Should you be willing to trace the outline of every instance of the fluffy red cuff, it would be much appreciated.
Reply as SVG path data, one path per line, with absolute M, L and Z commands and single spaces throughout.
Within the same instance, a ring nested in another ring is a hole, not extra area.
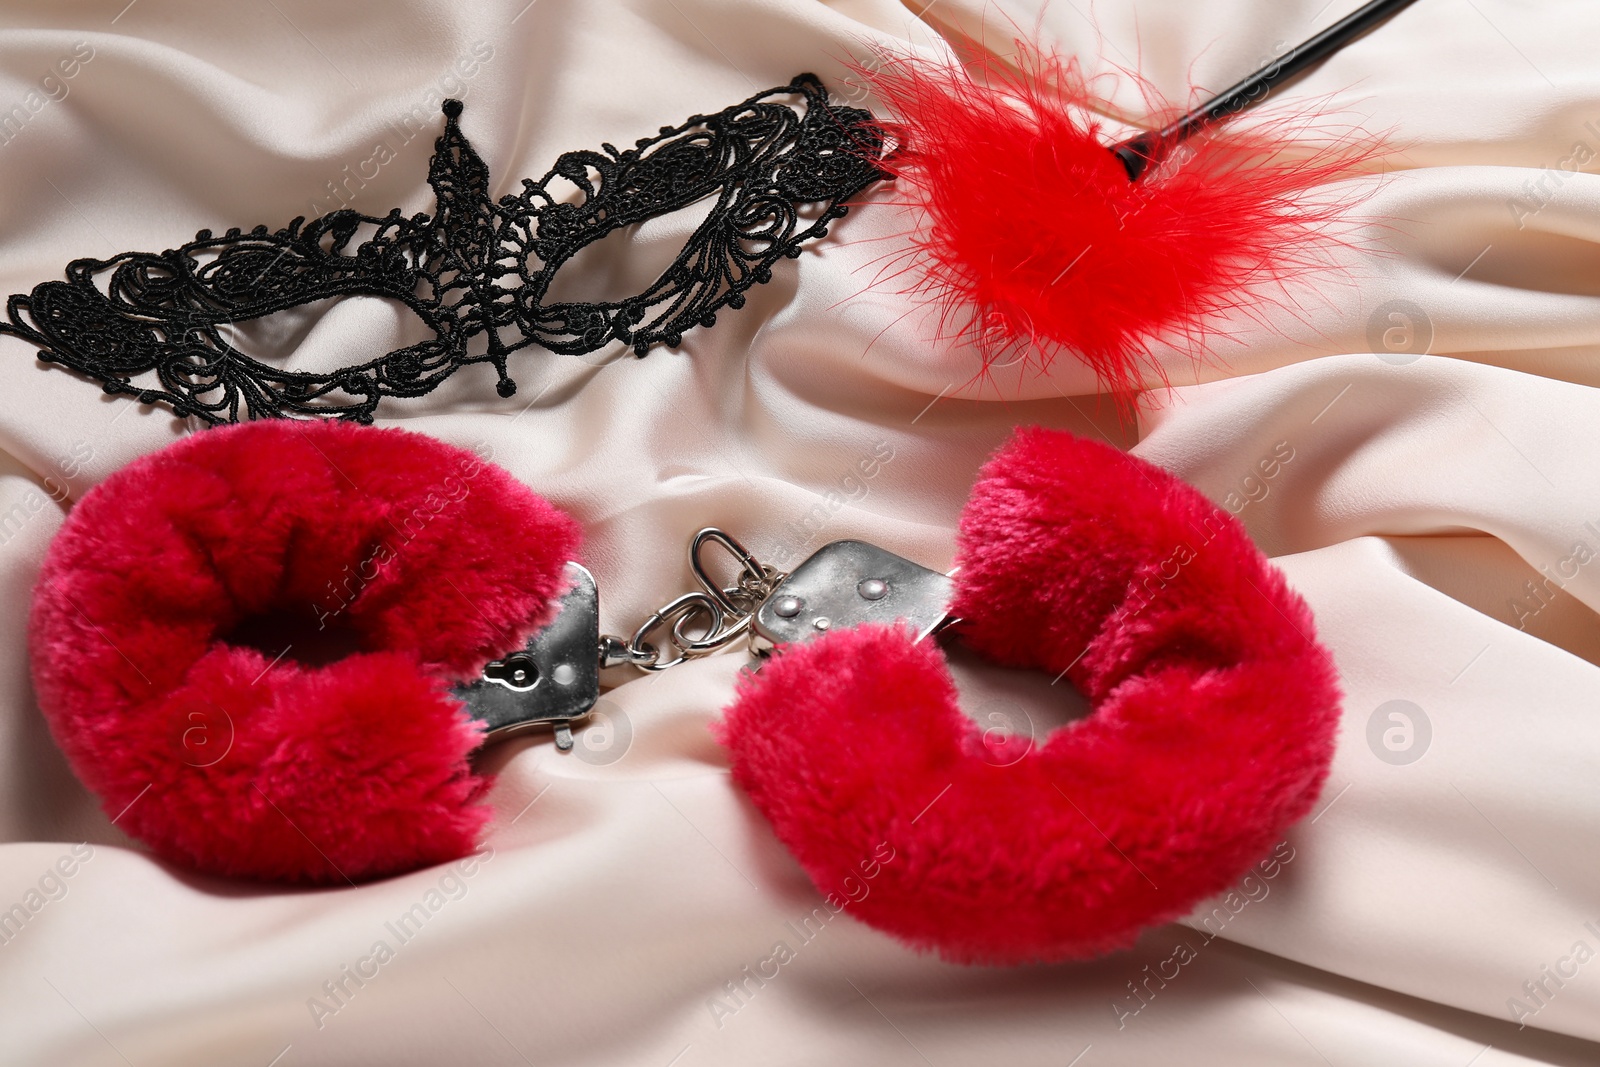
M 841 630 L 787 649 L 745 682 L 719 729 L 738 781 L 823 892 L 851 899 L 851 914 L 954 961 L 1007 963 L 1085 957 L 1131 944 L 1141 928 L 1178 918 L 1246 872 L 1314 802 L 1332 759 L 1339 697 L 1331 659 L 1316 642 L 1310 613 L 1235 521 L 1178 478 L 1101 444 L 1038 429 L 1021 432 L 985 469 L 961 520 L 955 604 L 967 643 L 998 663 L 1069 676 L 1095 709 L 1025 753 L 998 760 L 963 711 L 937 645 L 888 627 Z M 867 894 L 851 893 L 850 885 L 871 871 Z
M 34 596 L 29 642 L 38 701 L 73 767 L 121 828 L 173 862 L 216 874 L 323 883 L 374 877 L 456 857 L 471 849 L 489 813 L 479 800 L 486 783 L 466 761 L 482 734 L 447 688 L 522 641 L 545 620 L 579 538 L 574 522 L 503 471 L 473 453 L 416 433 L 335 422 L 264 421 L 210 430 L 133 463 L 84 496 L 51 546 Z

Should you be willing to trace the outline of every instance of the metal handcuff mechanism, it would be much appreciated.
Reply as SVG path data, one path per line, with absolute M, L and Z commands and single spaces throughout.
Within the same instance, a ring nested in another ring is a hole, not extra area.
M 921 639 L 949 625 L 950 578 L 867 542 L 843 539 L 824 545 L 788 573 L 759 562 L 731 533 L 708 527 L 694 535 L 688 551 L 689 566 L 701 588 L 680 595 L 650 615 L 630 637 L 600 633 L 598 589 L 593 575 L 578 562 L 565 564 L 571 587 L 561 599 L 554 619 L 531 638 L 524 649 L 486 664 L 480 678 L 455 689 L 473 716 L 484 722 L 491 741 L 550 727 L 560 750 L 573 748 L 572 726 L 587 717 L 600 696 L 600 670 L 624 666 L 655 673 L 724 649 L 744 638 L 752 655 L 765 657 L 777 648 L 823 634 L 835 627 L 906 622 Z M 739 564 L 734 584 L 725 587 L 712 577 L 703 555 L 709 546 L 719 546 Z

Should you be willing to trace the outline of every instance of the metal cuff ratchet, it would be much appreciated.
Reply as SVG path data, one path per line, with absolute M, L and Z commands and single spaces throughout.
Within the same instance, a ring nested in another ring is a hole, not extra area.
M 913 627 L 919 640 L 950 625 L 951 578 L 865 541 L 839 540 L 824 545 L 787 573 L 762 563 L 731 535 L 715 527 L 697 532 L 688 549 L 690 568 L 701 588 L 680 595 L 650 615 L 629 638 L 599 632 L 599 593 L 593 574 L 576 562 L 566 564 L 573 585 L 560 599 L 554 619 L 534 635 L 523 649 L 487 664 L 479 678 L 453 688 L 472 716 L 486 723 L 488 741 L 552 727 L 559 750 L 573 748 L 572 726 L 586 717 L 600 697 L 600 670 L 624 665 L 655 673 L 722 649 L 744 636 L 751 654 L 762 658 L 783 647 L 836 629 L 867 623 L 904 623 Z M 710 575 L 703 553 L 714 544 L 730 554 L 741 569 L 732 585 L 724 586 Z

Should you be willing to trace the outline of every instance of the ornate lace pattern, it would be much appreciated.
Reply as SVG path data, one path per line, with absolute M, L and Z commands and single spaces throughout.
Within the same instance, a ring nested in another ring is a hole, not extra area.
M 655 344 L 674 346 L 694 326 L 711 326 L 722 307 L 740 308 L 750 287 L 768 281 L 778 260 L 794 256 L 849 210 L 847 202 L 879 178 L 886 136 L 867 111 L 830 104 L 821 82 L 809 73 L 714 115 L 697 116 L 624 149 L 566 152 L 539 181 L 524 179 L 521 192 L 490 199 L 488 168 L 459 129 L 460 101 L 445 101 L 446 125 L 428 169 L 437 204 L 433 214 L 370 216 L 345 208 L 279 229 L 203 231 L 175 250 L 72 261 L 63 281 L 48 281 L 10 299 L 0 329 L 35 344 L 39 359 L 100 382 L 103 389 L 215 424 L 262 417 L 341 417 L 369 423 L 380 398 L 425 395 L 460 368 L 480 362 L 495 366 L 500 396 L 515 393 L 506 358 L 528 345 L 568 354 L 587 354 L 620 340 L 641 357 Z M 391 298 L 410 310 L 433 336 L 417 344 L 326 374 L 284 370 L 247 355 L 230 342 L 230 326 L 321 300 L 356 295 Z M 558 270 L 581 250 L 616 230 L 705 201 L 713 205 L 673 262 L 642 294 L 592 304 L 554 301 L 549 294 Z M 155 382 L 143 386 L 132 378 L 154 371 Z

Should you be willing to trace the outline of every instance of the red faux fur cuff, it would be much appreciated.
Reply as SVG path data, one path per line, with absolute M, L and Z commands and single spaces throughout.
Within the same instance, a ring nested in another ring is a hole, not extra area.
M 51 547 L 35 592 L 29 645 L 39 703 L 75 770 L 121 827 L 165 858 L 202 871 L 277 880 L 343 883 L 447 860 L 469 852 L 489 813 L 478 800 L 486 784 L 466 762 L 482 733 L 446 688 L 522 641 L 545 620 L 579 536 L 571 519 L 479 455 L 419 434 L 336 422 L 262 421 L 206 431 L 131 464 L 83 497 Z
M 966 642 L 996 662 L 1068 676 L 1094 705 L 1091 716 L 1061 728 L 1020 758 L 997 761 L 985 750 L 978 726 L 963 714 L 938 646 L 891 627 L 842 630 L 784 650 L 745 682 L 719 728 L 738 781 L 824 893 L 834 893 L 886 844 L 894 856 L 851 912 L 862 920 L 955 961 L 1008 963 L 1090 956 L 1131 944 L 1143 927 L 1175 919 L 1237 878 L 1310 809 L 1332 759 L 1339 698 L 1331 657 L 1316 643 L 1310 612 L 1234 520 L 1174 476 L 1111 447 L 1036 428 L 1021 432 L 986 467 L 961 520 L 955 604 Z

